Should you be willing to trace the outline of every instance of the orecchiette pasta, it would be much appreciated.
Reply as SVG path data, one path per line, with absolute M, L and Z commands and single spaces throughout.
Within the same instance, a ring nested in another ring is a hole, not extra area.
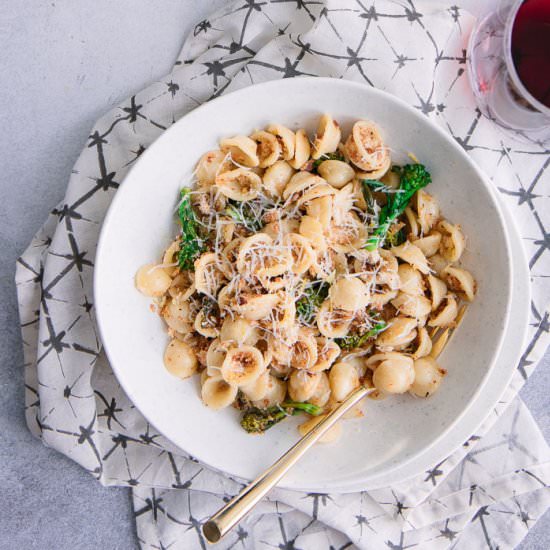
M 442 233 L 442 237 L 439 250 L 440 254 L 449 262 L 457 262 L 460 258 L 465 248 L 465 238 L 459 225 L 453 225 L 446 221 L 441 221 L 438 226 Z
M 359 121 L 354 124 L 352 131 L 345 145 L 346 151 L 352 163 L 360 169 L 366 172 L 370 172 L 377 171 L 382 168 L 388 169 L 390 165 L 389 158 L 389 149 L 385 147 L 379 131 L 374 123 L 367 121 Z M 382 173 L 376 176 L 381 177 Z
M 232 160 L 241 165 L 249 167 L 255 167 L 259 165 L 259 160 L 257 154 L 257 145 L 255 141 L 249 137 L 240 135 L 231 138 L 224 139 L 220 141 L 220 148 L 222 152 L 229 154 Z
M 167 370 L 172 374 L 180 378 L 187 378 L 191 376 L 197 371 L 198 363 L 196 355 L 192 348 L 186 343 L 177 339 L 171 340 L 166 349 L 164 356 L 164 363 Z
M 138 291 L 154 299 L 156 312 L 164 319 L 170 338 L 163 357 L 166 370 L 180 379 L 199 373 L 202 401 L 215 410 L 232 405 L 244 412 L 240 423 L 248 432 L 261 432 L 285 417 L 302 410 L 313 416 L 298 429 L 304 434 L 361 384 L 374 389 L 373 400 L 407 392 L 415 397 L 428 397 L 440 387 L 445 372 L 435 361 L 450 332 L 442 329 L 455 326 L 462 299 L 472 301 L 477 291 L 475 277 L 460 264 L 466 244 L 461 227 L 446 220 L 436 199 L 423 188 L 432 178 L 419 163 L 391 167 L 391 153 L 375 123 L 359 119 L 345 137 L 337 121 L 327 114 L 321 117 L 313 141 L 303 128 L 295 132 L 280 123 L 221 140 L 218 148 L 204 153 L 195 169 L 196 184 L 183 188 L 177 210 L 182 230 L 175 239 L 168 243 L 159 263 L 142 266 L 134 276 Z M 358 418 L 363 414 L 358 407 L 345 417 Z M 328 440 L 342 429 L 338 423 Z
M 227 407 L 232 404 L 237 396 L 238 388 L 224 380 L 221 376 L 216 376 L 212 377 L 207 377 L 202 385 L 201 392 L 201 396 L 204 404 L 213 409 L 219 409 Z
M 238 168 L 233 170 L 222 173 L 216 177 L 216 186 L 222 194 L 231 199 L 238 201 L 248 201 L 256 198 L 261 188 L 262 182 L 261 178 L 257 174 L 250 170 L 243 168 Z
M 221 375 L 226 382 L 239 386 L 247 385 L 255 381 L 265 370 L 262 353 L 252 346 L 242 345 L 228 351 L 220 369 Z
M 147 296 L 154 297 L 159 297 L 163 296 L 170 286 L 172 282 L 170 275 L 162 268 L 157 267 L 153 264 L 146 264 L 140 268 L 136 274 L 135 280 L 136 288 L 141 292 Z
M 293 169 L 289 163 L 283 160 L 279 160 L 268 167 L 263 176 L 263 185 L 268 195 L 277 198 L 282 197 L 283 191 L 289 182 L 294 173 Z
M 337 150 L 341 137 L 341 130 L 338 123 L 328 114 L 324 114 L 320 119 L 316 135 L 313 144 L 313 149 L 312 158 L 317 159 L 328 153 L 332 153 Z
M 197 165 L 196 173 L 199 186 L 204 187 L 209 187 L 215 184 L 216 177 L 220 174 L 233 168 L 230 160 L 228 154 L 220 150 L 214 150 L 206 153 L 202 156 Z
M 282 149 L 277 137 L 271 133 L 264 131 L 258 131 L 251 135 L 252 139 L 257 142 L 257 154 L 259 162 L 258 165 L 261 168 L 266 168 L 273 165 L 278 160 L 281 155 Z
M 430 357 L 424 357 L 414 361 L 414 371 L 415 375 L 414 380 L 410 388 L 410 393 L 418 397 L 427 397 L 437 391 L 444 375 L 445 375 L 445 371 L 439 367 L 434 359 Z
M 278 124 L 274 124 L 267 128 L 267 132 L 268 132 L 274 135 L 280 144 L 282 152 L 282 158 L 285 160 L 289 160 L 293 159 L 295 155 L 295 151 L 296 139 L 295 134 L 289 129 L 284 126 Z

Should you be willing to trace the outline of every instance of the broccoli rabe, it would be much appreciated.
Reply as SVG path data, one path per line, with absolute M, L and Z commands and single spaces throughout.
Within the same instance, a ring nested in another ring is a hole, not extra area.
M 368 340 L 376 337 L 380 332 L 386 328 L 386 323 L 383 321 L 379 321 L 368 331 L 362 334 L 353 335 L 349 335 L 344 337 L 335 339 L 336 343 L 344 350 L 351 350 L 363 346 Z
M 181 189 L 181 201 L 178 210 L 179 218 L 182 228 L 180 247 L 178 258 L 178 263 L 181 270 L 194 270 L 194 260 L 200 255 L 203 250 L 203 242 L 199 235 L 198 225 L 196 217 L 192 207 L 190 196 L 192 191 L 188 188 Z
M 310 286 L 306 287 L 301 297 L 296 302 L 296 311 L 301 322 L 307 325 L 313 321 L 319 308 L 328 295 L 330 284 L 320 281 L 314 281 Z
M 322 411 L 321 407 L 309 403 L 295 402 L 284 402 L 279 405 L 264 409 L 253 407 L 246 410 L 240 422 L 241 426 L 249 433 L 262 433 L 287 417 L 304 412 L 317 417 Z
M 400 176 L 400 183 L 398 189 L 386 194 L 386 203 L 380 210 L 378 217 L 378 224 L 368 239 L 365 248 L 369 251 L 373 251 L 383 244 L 387 236 L 389 228 L 404 211 L 415 192 L 431 183 L 431 176 L 423 164 L 408 164 L 401 167 L 395 166 L 391 169 Z M 373 180 L 363 180 L 362 182 L 365 187 L 371 189 Z M 384 190 L 378 186 L 375 190 Z

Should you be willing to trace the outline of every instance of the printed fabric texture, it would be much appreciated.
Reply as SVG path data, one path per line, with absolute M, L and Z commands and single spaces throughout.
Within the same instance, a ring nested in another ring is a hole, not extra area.
M 349 79 L 370 85 L 400 97 L 449 132 L 494 182 L 517 224 L 529 260 L 533 296 L 528 343 L 510 387 L 478 431 L 451 456 L 409 482 L 380 490 L 350 494 L 308 494 L 276 489 L 254 512 L 216 547 L 252 549 L 407 548 L 430 549 L 513 548 L 549 505 L 550 451 L 530 414 L 516 394 L 543 355 L 549 340 L 550 252 L 550 151 L 537 142 L 517 141 L 482 116 L 475 106 L 466 71 L 466 43 L 475 19 L 461 7 L 433 2 L 345 0 L 238 0 L 197 24 L 186 41 L 171 74 L 123 103 L 99 120 L 73 170 L 65 196 L 19 260 L 16 273 L 25 357 L 26 412 L 29 429 L 47 445 L 69 456 L 104 484 L 132 486 L 139 542 L 144 549 L 206 549 L 199 524 L 242 488 L 242 484 L 206 467 L 170 444 L 147 423 L 121 390 L 102 351 L 94 320 L 92 285 L 94 255 L 103 218 L 122 180 L 143 151 L 169 126 L 198 105 L 229 91 L 267 80 L 312 75 Z

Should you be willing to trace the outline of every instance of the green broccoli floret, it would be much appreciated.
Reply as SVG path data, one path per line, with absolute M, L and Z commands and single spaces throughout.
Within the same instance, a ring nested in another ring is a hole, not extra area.
M 313 321 L 319 308 L 328 295 L 330 284 L 320 281 L 314 281 L 304 291 L 301 297 L 296 302 L 296 311 L 301 322 L 305 323 L 307 325 Z
M 353 335 L 349 335 L 344 337 L 335 339 L 336 343 L 344 350 L 350 350 L 361 347 L 369 340 L 375 338 L 381 331 L 385 329 L 387 325 L 384 321 L 380 321 L 374 325 L 372 329 L 362 334 Z
M 408 164 L 401 167 L 395 166 L 391 169 L 400 175 L 400 184 L 398 189 L 391 193 L 386 193 L 387 203 L 381 208 L 378 218 L 378 225 L 367 241 L 365 248 L 369 251 L 373 251 L 383 244 L 388 232 L 389 228 L 404 211 L 415 192 L 431 183 L 431 176 L 424 165 L 419 164 Z M 365 188 L 372 188 L 372 180 L 363 180 L 363 184 Z
M 204 249 L 204 245 L 202 240 L 199 235 L 198 223 L 192 207 L 190 197 L 192 191 L 188 188 L 181 189 L 181 201 L 178 209 L 178 213 L 182 229 L 180 249 L 178 256 L 178 263 L 181 270 L 194 270 L 194 260 L 201 254 Z
M 303 412 L 317 417 L 322 411 L 321 407 L 309 403 L 293 402 L 285 402 L 278 405 L 264 409 L 253 407 L 247 410 L 242 417 L 240 424 L 248 433 L 262 433 L 285 418 Z

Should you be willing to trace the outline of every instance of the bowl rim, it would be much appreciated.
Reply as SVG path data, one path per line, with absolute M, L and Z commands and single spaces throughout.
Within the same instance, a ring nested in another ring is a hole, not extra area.
M 161 148 L 168 135 L 187 117 L 200 117 L 202 112 L 212 105 L 229 101 L 252 89 L 259 90 L 295 85 L 297 81 L 314 85 L 354 88 L 360 93 L 378 96 L 401 106 L 415 119 L 421 123 L 430 125 L 440 138 L 447 143 L 476 174 L 489 195 L 502 229 L 506 254 L 506 275 L 508 291 L 506 298 L 505 321 L 496 342 L 495 352 L 480 383 L 468 400 L 464 408 L 432 442 L 387 469 L 387 473 L 404 466 L 418 456 L 428 451 L 441 442 L 460 421 L 487 383 L 489 372 L 493 369 L 502 346 L 509 320 L 513 280 L 510 239 L 498 195 L 487 177 L 458 143 L 442 128 L 402 99 L 382 90 L 357 82 L 344 79 L 305 76 L 285 79 L 271 80 L 247 86 L 209 100 L 186 113 L 158 136 L 144 152 L 128 172 L 121 183 L 110 204 L 102 224 L 95 254 L 93 281 L 93 290 L 96 323 L 101 343 L 112 370 L 126 395 L 151 425 L 171 443 L 180 448 L 138 405 L 139 396 L 129 389 L 125 379 L 124 369 L 120 368 L 112 361 L 107 338 L 103 329 L 100 280 L 103 267 L 103 249 L 108 246 L 107 239 L 108 228 L 115 218 L 117 206 L 123 199 L 121 189 L 134 172 L 138 171 L 144 159 L 148 158 Z M 315 490 L 315 486 L 292 484 L 286 484 L 284 477 L 277 487 L 301 491 Z M 238 475 L 211 465 L 194 451 L 193 456 L 207 467 L 239 479 L 244 479 Z M 377 473 L 363 475 L 361 479 L 367 489 L 369 479 L 379 477 Z M 334 490 L 324 486 L 319 492 Z M 449 450 L 449 454 L 455 450 L 456 446 Z M 470 431 L 475 432 L 476 426 Z

